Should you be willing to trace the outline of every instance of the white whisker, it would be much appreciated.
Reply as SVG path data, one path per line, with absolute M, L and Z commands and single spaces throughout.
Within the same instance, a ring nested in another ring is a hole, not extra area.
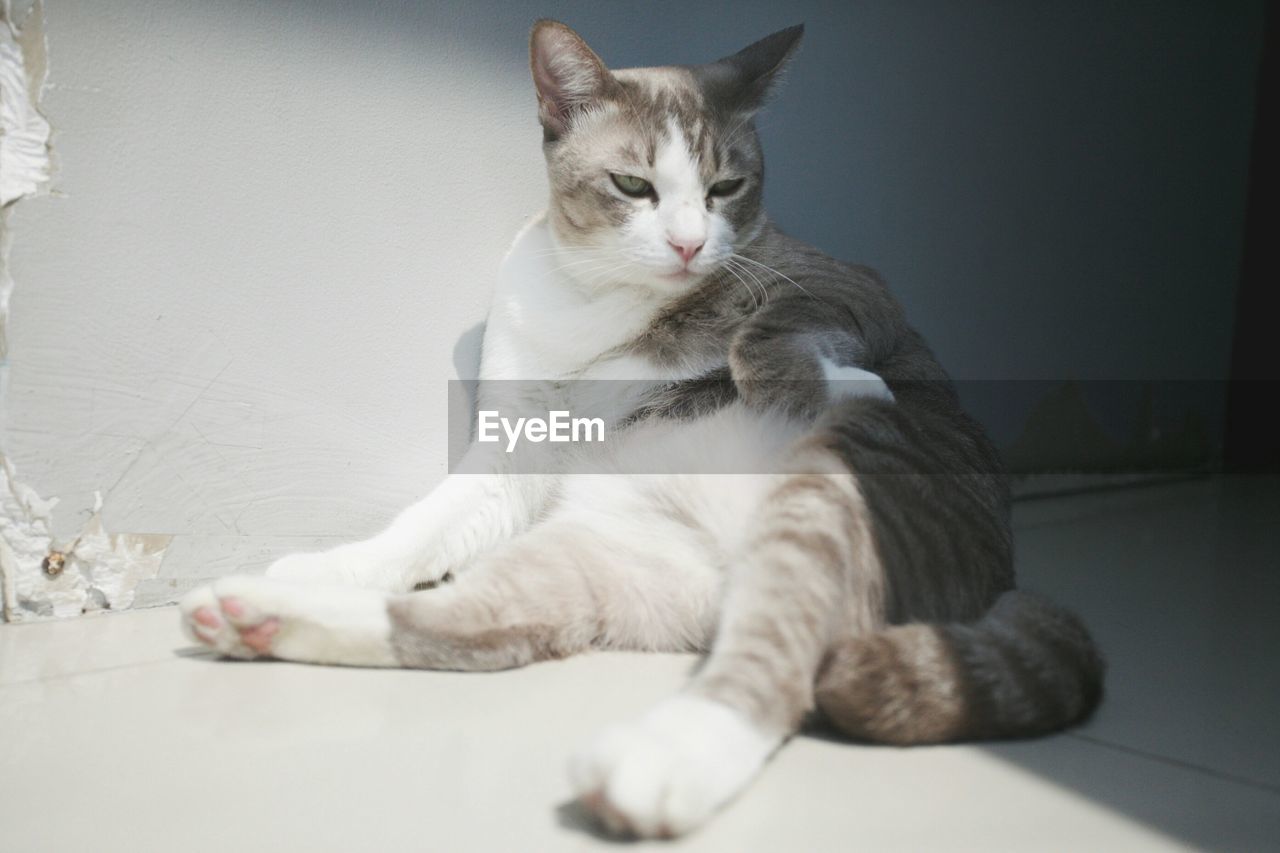
M 761 307 L 761 303 L 752 289 L 732 265 L 731 267 L 727 262 L 724 268 L 741 284 L 742 284 L 747 291 L 755 308 Z
M 768 302 L 768 289 L 764 282 L 759 279 L 751 270 L 732 257 L 726 258 L 726 264 L 732 264 L 737 270 L 750 277 L 753 282 L 759 287 L 762 294 L 762 298 L 759 304 L 762 305 Z
M 610 285 L 621 279 L 629 270 L 632 266 L 632 261 L 623 261 L 622 263 L 599 270 L 594 270 L 589 274 L 590 278 L 582 282 L 589 287 L 596 288 Z
M 734 253 L 733 257 L 742 261 L 745 261 L 763 269 L 789 282 L 810 298 L 826 304 L 824 300 L 819 299 L 802 286 L 789 277 L 777 270 L 767 265 L 737 253 Z
M 617 260 L 615 257 L 594 257 L 567 262 L 544 273 L 543 279 L 547 278 L 556 273 L 575 267 L 586 265 L 607 265 L 612 263 Z M 590 268 L 584 271 L 590 273 Z M 582 269 L 577 272 L 583 272 Z

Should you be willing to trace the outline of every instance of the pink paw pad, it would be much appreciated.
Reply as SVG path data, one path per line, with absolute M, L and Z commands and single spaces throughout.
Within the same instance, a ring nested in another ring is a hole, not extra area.
M 240 629 L 240 639 L 248 647 L 261 654 L 269 654 L 271 650 L 271 639 L 279 630 L 280 624 L 277 618 L 271 617 L 256 625 Z
M 244 604 L 239 598 L 233 597 L 224 597 L 219 599 L 219 603 L 223 612 L 232 618 L 242 618 L 245 614 L 245 608 Z
M 193 618 L 196 623 L 207 628 L 215 629 L 221 626 L 222 621 L 219 615 L 210 607 L 199 607 L 193 614 Z

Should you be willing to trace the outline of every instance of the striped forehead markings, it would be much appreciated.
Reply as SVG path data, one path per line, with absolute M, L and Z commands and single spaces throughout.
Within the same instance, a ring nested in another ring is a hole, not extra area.
M 691 151 L 683 130 L 674 116 L 669 116 L 666 123 L 666 136 L 659 146 L 654 168 L 656 181 L 662 185 L 658 187 L 660 194 L 664 192 L 685 196 L 695 195 L 700 198 L 702 191 L 702 181 L 696 155 Z

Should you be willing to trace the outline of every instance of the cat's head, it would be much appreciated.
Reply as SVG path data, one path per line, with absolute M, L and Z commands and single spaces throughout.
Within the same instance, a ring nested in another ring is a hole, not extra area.
M 775 33 L 722 60 L 701 66 L 609 70 L 576 32 L 556 21 L 537 22 L 531 36 L 531 68 L 536 89 L 551 191 L 550 222 L 559 241 L 571 257 L 565 271 L 589 286 L 606 287 L 619 282 L 643 285 L 665 293 L 680 293 L 722 266 L 733 253 L 756 235 L 764 220 L 762 202 L 763 160 L 753 118 L 801 37 L 802 25 Z

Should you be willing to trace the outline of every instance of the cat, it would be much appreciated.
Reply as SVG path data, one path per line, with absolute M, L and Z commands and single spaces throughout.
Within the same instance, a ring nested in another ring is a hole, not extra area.
M 603 732 L 571 761 L 570 776 L 582 804 L 613 832 L 644 837 L 678 836 L 698 828 L 747 785 L 782 744 L 811 720 L 855 738 L 895 744 L 1031 736 L 1085 720 L 1100 700 L 1105 663 L 1076 616 L 1015 586 L 1007 487 L 994 446 L 961 407 L 946 374 L 874 270 L 837 261 L 777 230 L 762 209 L 763 158 L 754 120 L 801 40 L 802 26 L 779 31 L 730 56 L 703 66 L 610 70 L 577 33 L 561 23 L 542 19 L 530 34 L 531 67 L 550 185 L 550 208 L 520 233 L 501 268 L 482 347 L 480 406 L 571 410 L 609 388 L 609 442 L 567 453 L 542 445 L 536 458 L 476 442 L 451 476 L 374 538 L 322 553 L 285 556 L 260 577 L 227 577 L 189 593 L 180 605 L 190 636 L 227 656 L 363 666 L 496 670 L 597 649 L 703 652 L 706 658 L 685 689 L 646 713 Z

